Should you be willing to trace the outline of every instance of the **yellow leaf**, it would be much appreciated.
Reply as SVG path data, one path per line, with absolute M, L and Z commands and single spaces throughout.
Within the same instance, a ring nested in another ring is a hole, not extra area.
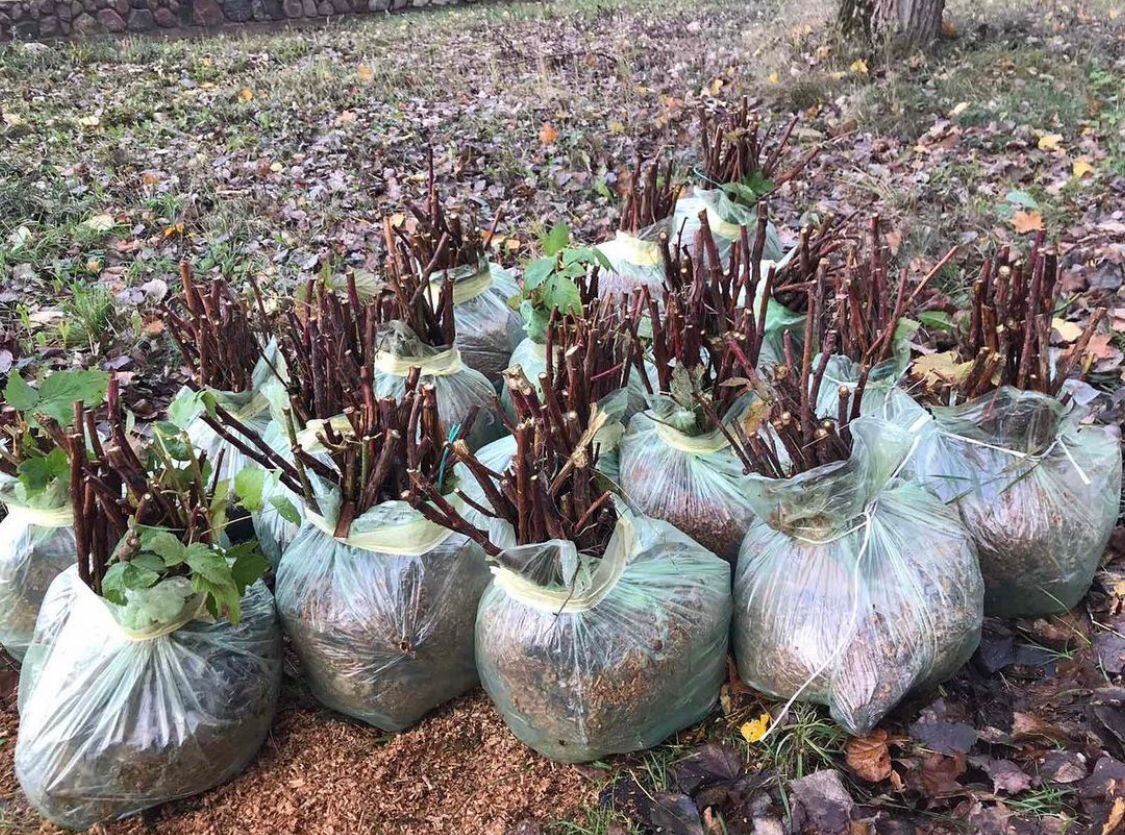
M 868 74 L 868 66 L 864 59 L 858 59 L 852 63 L 849 68 L 852 73 L 864 75 Z
M 107 232 L 115 226 L 114 218 L 108 214 L 101 214 L 90 217 L 82 225 L 91 230 L 97 232 Z
M 160 182 L 159 177 L 156 173 L 147 171 L 142 174 L 142 183 L 147 186 L 153 186 Z
M 16 126 L 24 123 L 23 118 L 17 114 L 12 112 L 3 112 L 2 117 L 4 123 L 10 126 Z
M 357 69 L 357 75 L 360 81 L 366 83 L 370 83 L 374 78 L 374 73 L 373 68 L 366 64 L 360 64 Z
M 954 351 L 948 351 L 921 356 L 912 364 L 911 373 L 915 378 L 930 386 L 936 386 L 942 383 L 956 383 L 962 381 L 972 368 L 973 362 L 958 362 L 958 354 Z
M 85 127 L 97 127 L 100 123 L 100 118 L 96 115 L 82 116 L 77 120 L 79 124 Z
M 272 172 L 277 173 L 283 170 L 283 165 L 279 162 L 276 161 L 270 164 L 270 170 Z
M 521 241 L 515 238 L 507 238 L 504 243 L 505 246 L 509 251 L 514 252 L 518 250 L 521 246 Z
M 1083 330 L 1078 324 L 1057 317 L 1052 319 L 1052 328 L 1058 333 L 1061 340 L 1068 343 L 1076 341 L 1080 336 Z
M 768 75 L 768 81 L 772 84 L 778 84 L 780 80 L 779 72 L 775 70 Z
M 708 90 L 711 97 L 717 96 L 721 90 L 724 84 L 723 80 L 716 77 L 710 83 Z
M 1074 161 L 1072 170 L 1073 178 L 1078 179 L 1095 170 L 1088 157 L 1082 156 Z
M 539 141 L 545 145 L 549 145 L 555 143 L 559 135 L 557 130 L 549 121 L 542 124 L 539 133 Z
M 1044 229 L 1044 225 L 1042 215 L 1038 212 L 1021 211 L 1014 214 L 1011 220 L 1014 229 L 1020 234 L 1032 231 L 1039 231 Z
M 397 228 L 402 227 L 406 220 L 406 214 L 399 212 L 391 215 L 390 219 L 392 227 Z
M 816 57 L 822 60 L 828 58 L 831 53 L 831 47 L 826 45 L 822 45 L 817 48 L 816 53 Z
M 102 261 L 96 258 L 91 258 L 86 263 L 86 270 L 90 273 L 99 273 L 102 267 Z
M 771 719 L 769 713 L 763 713 L 757 719 L 742 724 L 740 728 L 740 732 L 744 739 L 749 743 L 755 743 L 759 741 L 763 738 L 769 727 Z
M 254 97 L 254 93 L 249 87 L 245 87 L 239 92 L 238 96 L 239 100 L 245 103 L 250 102 Z
M 166 239 L 171 237 L 182 236 L 184 229 L 184 224 L 181 222 L 164 227 L 163 234 Z
M 957 104 L 949 113 L 950 117 L 957 117 L 966 110 L 969 106 L 968 102 L 962 101 Z
M 1059 134 L 1048 133 L 1041 136 L 1038 141 L 1038 148 L 1041 150 L 1059 150 L 1060 146 L 1059 144 L 1063 137 Z
M 337 124 L 352 124 L 356 123 L 358 118 L 355 111 L 347 110 L 343 110 L 337 118 Z
M 620 122 L 614 121 L 616 122 L 612 122 L 607 126 L 611 134 L 623 134 L 625 131 L 625 126 Z

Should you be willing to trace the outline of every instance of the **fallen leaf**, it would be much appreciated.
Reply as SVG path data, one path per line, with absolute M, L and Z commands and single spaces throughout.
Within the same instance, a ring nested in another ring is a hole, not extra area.
M 163 333 L 165 328 L 164 323 L 161 319 L 155 318 L 144 323 L 142 330 L 146 336 L 157 336 Z
M 778 84 L 780 81 L 780 77 L 778 71 L 774 70 L 767 75 L 767 80 L 772 84 Z
M 79 124 L 85 127 L 95 127 L 100 125 L 100 118 L 96 115 L 90 115 L 81 117 L 77 120 Z
M 89 230 L 99 232 L 105 232 L 110 230 L 116 225 L 113 216 L 109 214 L 100 214 L 91 217 L 84 221 L 82 225 Z
M 1125 798 L 1118 797 L 1114 799 L 1113 806 L 1102 829 L 1102 835 L 1112 835 L 1121 831 L 1122 825 L 1125 824 Z
M 238 99 L 244 103 L 250 102 L 254 97 L 253 91 L 249 87 L 245 87 L 238 93 Z
M 763 713 L 757 719 L 742 724 L 740 728 L 740 732 L 744 739 L 749 743 L 755 743 L 761 740 L 769 728 L 771 717 L 768 713 Z
M 950 111 L 949 115 L 951 118 L 955 118 L 965 111 L 969 106 L 969 102 L 961 101 Z
M 928 794 L 933 797 L 959 793 L 963 788 L 956 780 L 966 771 L 966 759 L 963 754 L 949 757 L 934 753 L 926 756 L 923 762 L 921 775 L 922 783 Z
M 1037 212 L 1020 211 L 1013 214 L 1011 221 L 1013 227 L 1017 232 L 1022 234 L 1033 231 L 1039 231 L 1044 229 L 1043 219 L 1041 213 Z
M 22 117 L 15 113 L 5 111 L 2 115 L 3 122 L 10 126 L 17 126 L 25 123 Z
M 858 59 L 849 66 L 849 69 L 852 73 L 864 75 L 868 74 L 868 66 L 865 60 L 861 59 Z
M 547 145 L 553 144 L 557 141 L 559 134 L 556 128 L 550 122 L 544 122 L 539 131 L 539 140 L 542 144 Z
M 1073 342 L 1078 339 L 1083 331 L 1082 327 L 1075 323 L 1057 317 L 1052 319 L 1052 327 L 1054 331 L 1058 333 L 1060 340 L 1067 343 Z
M 1013 762 L 1005 759 L 973 758 L 973 764 L 985 772 L 992 779 L 994 792 L 1003 792 L 1010 795 L 1017 794 L 1030 788 L 1032 784 L 1032 778 Z
M 889 778 L 892 770 L 890 753 L 887 743 L 888 733 L 882 729 L 876 729 L 866 737 L 851 739 L 846 748 L 846 763 L 863 780 L 874 783 Z
M 942 34 L 946 37 L 951 38 L 955 38 L 959 37 L 959 31 L 956 25 L 952 20 L 946 18 L 942 20 Z
M 1092 172 L 1094 168 L 1088 157 L 1082 156 L 1075 160 L 1072 167 L 1072 174 L 1075 179 L 1080 179 L 1085 175 Z
M 973 361 L 959 362 L 957 351 L 948 351 L 921 356 L 915 361 L 911 369 L 911 375 L 930 386 L 937 386 L 943 383 L 956 383 L 961 381 L 967 376 L 973 365 Z
M 365 83 L 370 83 L 374 78 L 374 72 L 371 66 L 364 64 L 360 64 L 357 69 L 357 76 L 359 80 Z
M 1059 134 L 1049 133 L 1041 136 L 1037 143 L 1040 150 L 1059 150 L 1061 141 L 1063 137 Z

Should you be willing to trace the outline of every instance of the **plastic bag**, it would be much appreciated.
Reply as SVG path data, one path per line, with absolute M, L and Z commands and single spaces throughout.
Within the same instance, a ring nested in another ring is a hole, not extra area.
M 512 272 L 498 265 L 485 262 L 479 266 L 473 265 L 452 271 L 454 286 L 454 315 L 457 345 L 465 365 L 480 372 L 492 383 L 498 382 L 511 354 L 524 336 L 522 320 L 518 312 L 509 307 L 508 300 L 519 294 L 520 290 Z M 431 287 L 440 285 L 443 275 L 431 280 Z
M 405 390 L 405 378 L 412 367 L 421 367 L 421 382 L 435 386 L 440 419 L 449 431 L 464 421 L 475 406 L 480 409 L 467 441 L 474 450 L 506 434 L 496 402 L 495 390 L 484 375 L 464 364 L 457 347 L 442 350 L 423 344 L 408 327 L 399 322 L 393 324 L 381 334 L 379 350 L 374 360 L 374 386 L 376 396 L 401 398 Z
M 661 233 L 673 236 L 672 221 L 671 216 L 634 234 L 619 230 L 612 240 L 599 244 L 595 247 L 609 262 L 611 269 L 600 271 L 598 282 L 598 294 L 602 297 L 630 295 L 638 288 L 647 287 L 655 298 L 659 298 L 665 281 L 665 268 L 659 240 Z
M 270 563 L 272 571 L 276 572 L 281 556 L 298 534 L 303 518 L 303 498 L 286 488 L 274 474 L 268 475 L 263 485 L 261 509 L 251 512 L 254 533 L 263 554 Z M 269 423 L 262 437 L 265 442 L 285 456 L 288 461 L 292 459 L 287 431 L 275 420 Z M 286 518 L 279 506 L 282 501 L 298 515 L 300 521 L 295 522 Z
M 1054 397 L 1004 386 L 994 392 L 952 408 L 934 408 L 934 422 L 923 431 L 925 437 L 914 460 L 915 476 L 953 506 L 975 541 L 986 586 L 985 609 L 988 615 L 1007 617 L 1047 615 L 1072 609 L 1088 591 L 1118 516 L 1122 473 L 1120 437 L 1108 428 L 1080 425 L 1081 412 L 1068 410 Z
M 254 758 L 270 728 L 279 694 L 282 668 L 282 641 L 271 594 L 261 582 L 246 590 L 239 625 L 191 620 L 138 634 L 122 628 L 111 605 L 84 586 L 73 566 L 57 578 L 44 601 L 35 634 L 21 674 L 19 696 L 20 730 L 15 753 L 15 770 L 21 786 L 35 809 L 59 825 L 78 830 L 176 799 L 196 795 L 234 777 Z
M 927 413 L 900 385 L 906 368 L 906 362 L 898 359 L 890 359 L 872 366 L 869 371 L 861 402 L 861 414 L 873 416 L 909 431 L 915 431 L 930 419 Z M 842 355 L 833 355 L 828 359 L 817 405 L 817 413 L 822 417 L 835 418 L 838 412 L 840 387 L 848 388 L 849 396 L 855 392 L 862 370 L 860 364 Z M 908 462 L 907 472 L 912 471 L 912 464 Z
M 621 444 L 619 484 L 624 495 L 644 514 L 670 523 L 712 552 L 733 564 L 754 512 L 742 491 L 743 465 L 719 429 L 693 437 L 676 428 L 676 404 L 668 397 L 654 398 L 652 409 L 632 417 Z
M 827 705 L 836 721 L 851 734 L 864 736 L 908 693 L 946 678 L 968 660 L 980 641 L 984 587 L 971 539 L 955 515 L 924 487 L 895 477 L 914 448 L 910 434 L 875 418 L 865 417 L 852 422 L 853 453 L 847 461 L 825 465 L 784 480 L 747 476 L 747 493 L 757 515 L 740 549 L 735 577 L 734 651 L 740 675 L 750 686 L 782 699 L 797 698 Z
M 475 686 L 478 680 L 473 654 L 473 627 L 478 601 L 489 577 L 481 547 L 465 537 L 434 525 L 403 502 L 391 501 L 374 507 L 356 519 L 346 540 L 334 539 L 332 532 L 338 512 L 338 496 L 326 493 L 319 499 L 324 518 L 306 509 L 306 523 L 282 558 L 276 585 L 278 608 L 313 694 L 328 707 L 388 731 L 399 731 L 411 726 L 431 710 Z
M 15 660 L 22 660 L 33 635 L 40 606 L 51 584 L 57 576 L 75 563 L 77 558 L 75 537 L 69 505 L 30 507 L 18 503 L 7 492 L 0 489 L 0 499 L 7 507 L 7 516 L 0 520 L 0 644 Z
M 477 662 L 483 686 L 515 735 L 541 754 L 562 762 L 580 762 L 655 746 L 671 734 L 704 718 L 716 703 L 725 674 L 731 608 L 729 566 L 666 523 L 624 513 L 601 560 L 579 554 L 571 542 L 558 540 L 515 548 L 513 530 L 505 523 L 495 523 L 491 534 L 496 544 L 508 547 L 493 570 L 495 577 L 481 601 L 476 624 Z
M 699 213 L 706 210 L 708 224 L 724 267 L 729 263 L 730 253 L 735 242 L 741 239 L 741 227 L 747 227 L 750 241 L 755 238 L 757 223 L 757 207 L 748 208 L 731 200 L 720 188 L 706 189 L 695 186 L 691 196 L 679 198 L 676 203 L 671 234 L 671 239 L 694 253 L 695 239 L 700 228 Z M 785 252 L 776 228 L 771 221 L 767 226 L 766 238 L 762 258 L 769 261 L 780 261 Z

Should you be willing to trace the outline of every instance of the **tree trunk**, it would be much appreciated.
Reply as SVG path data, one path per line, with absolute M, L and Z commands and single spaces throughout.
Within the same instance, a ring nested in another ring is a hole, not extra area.
M 880 40 L 896 40 L 913 45 L 925 45 L 936 39 L 941 32 L 942 18 L 945 0 L 841 0 L 838 19 L 845 34 L 872 42 Z

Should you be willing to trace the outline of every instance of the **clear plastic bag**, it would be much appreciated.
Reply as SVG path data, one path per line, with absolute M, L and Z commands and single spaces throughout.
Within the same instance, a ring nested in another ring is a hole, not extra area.
M 487 263 L 454 271 L 454 316 L 456 332 L 456 345 L 465 364 L 481 373 L 493 384 L 498 382 L 512 352 L 524 336 L 522 320 L 518 312 L 509 307 L 508 300 L 519 294 L 519 287 L 512 273 L 496 264 Z
M 658 397 L 653 399 L 653 408 L 632 418 L 621 444 L 619 484 L 625 497 L 644 514 L 670 523 L 712 552 L 733 564 L 753 514 L 742 488 L 743 465 L 719 429 L 697 436 L 688 435 L 676 428 L 676 404 L 668 397 Z
M 298 534 L 301 525 L 284 518 L 274 499 L 284 500 L 301 516 L 304 507 L 303 498 L 286 488 L 275 475 L 269 474 L 263 484 L 262 499 L 262 508 L 251 513 L 254 531 L 262 553 L 270 563 L 272 571 L 276 572 L 281 556 Z M 287 432 L 278 421 L 273 420 L 268 425 L 262 437 L 265 442 L 291 460 L 290 445 Z
M 1118 517 L 1122 474 L 1120 435 L 1105 427 L 1081 424 L 1079 410 L 1069 412 L 1055 397 L 1003 386 L 994 392 L 955 407 L 933 409 L 934 421 L 922 431 L 924 439 L 913 462 L 916 477 L 954 507 L 975 541 L 986 586 L 985 609 L 989 615 L 1007 617 L 1047 615 L 1068 610 L 1077 605 L 1090 586 Z
M 432 709 L 474 687 L 478 680 L 473 654 L 473 629 L 478 601 L 489 577 L 482 548 L 467 538 L 433 525 L 404 502 L 394 501 L 379 505 L 354 520 L 347 540 L 334 539 L 331 532 L 338 514 L 336 494 L 323 493 L 319 500 L 324 518 L 306 509 L 306 523 L 281 559 L 276 586 L 278 608 L 313 694 L 328 707 L 388 731 L 400 731 L 412 725 Z
M 241 603 L 240 625 L 193 620 L 138 634 L 122 628 L 108 603 L 87 588 L 72 567 L 57 578 L 43 603 L 34 640 L 26 656 L 19 691 L 20 731 L 15 753 L 15 773 L 32 806 L 52 821 L 70 829 L 85 829 L 98 822 L 132 814 L 155 805 L 201 793 L 234 777 L 255 757 L 271 726 L 279 693 L 282 668 L 282 641 L 272 597 L 261 582 L 248 589 Z
M 689 252 L 694 252 L 695 240 L 700 228 L 699 213 L 706 211 L 708 224 L 723 264 L 727 266 L 733 245 L 741 238 L 741 227 L 748 227 L 751 242 L 756 234 L 757 218 L 757 209 L 745 207 L 733 201 L 720 189 L 706 189 L 696 186 L 690 196 L 677 199 L 671 234 L 672 241 L 679 241 L 681 246 L 687 247 Z M 783 258 L 784 250 L 776 228 L 771 221 L 767 226 L 766 240 L 762 256 L 765 260 L 777 262 Z
M 601 560 L 578 554 L 572 542 L 559 541 L 516 547 L 510 526 L 497 522 L 490 533 L 497 544 L 508 547 L 493 570 L 495 577 L 481 601 L 476 624 L 476 654 L 483 686 L 517 738 L 542 754 L 562 762 L 583 762 L 654 746 L 675 732 L 703 719 L 716 703 L 725 674 L 731 609 L 730 566 L 666 523 L 624 513 Z
M 601 271 L 598 280 L 598 292 L 601 297 L 631 295 L 634 290 L 644 287 L 649 289 L 654 298 L 659 298 L 665 281 L 665 269 L 659 241 L 661 233 L 673 237 L 672 221 L 671 217 L 633 233 L 618 230 L 614 238 L 595 247 L 611 265 L 611 269 Z
M 900 359 L 891 359 L 874 365 L 869 371 L 861 403 L 861 414 L 873 416 L 912 432 L 929 420 L 928 414 L 901 386 L 907 362 Z M 835 418 L 838 412 L 839 388 L 848 388 L 849 396 L 855 392 L 862 370 L 860 364 L 842 355 L 833 355 L 828 359 L 817 405 L 817 413 L 822 417 Z
M 473 450 L 505 435 L 494 388 L 484 375 L 464 364 L 457 347 L 442 350 L 423 344 L 408 327 L 399 323 L 392 323 L 392 327 L 380 334 L 379 350 L 374 361 L 374 386 L 376 396 L 400 399 L 404 394 L 406 377 L 412 367 L 422 368 L 421 382 L 435 386 L 440 419 L 450 431 L 465 420 L 474 407 L 480 409 L 470 435 L 465 439 Z
M 57 576 L 75 563 L 77 558 L 75 537 L 69 505 L 38 507 L 22 506 L 0 491 L 0 497 L 7 509 L 7 515 L 0 522 L 0 644 L 15 660 L 22 660 L 33 635 L 40 606 L 51 584 Z
M 877 419 L 863 416 L 850 424 L 854 442 L 852 457 L 780 481 L 755 475 L 746 477 L 747 493 L 759 519 L 752 523 L 740 550 L 735 577 L 734 651 L 740 675 L 752 687 L 782 699 L 796 698 L 827 705 L 836 721 L 851 734 L 865 736 L 907 693 L 945 679 L 969 659 L 980 641 L 984 587 L 971 540 L 955 514 L 927 490 L 895 476 L 916 446 L 908 433 Z

